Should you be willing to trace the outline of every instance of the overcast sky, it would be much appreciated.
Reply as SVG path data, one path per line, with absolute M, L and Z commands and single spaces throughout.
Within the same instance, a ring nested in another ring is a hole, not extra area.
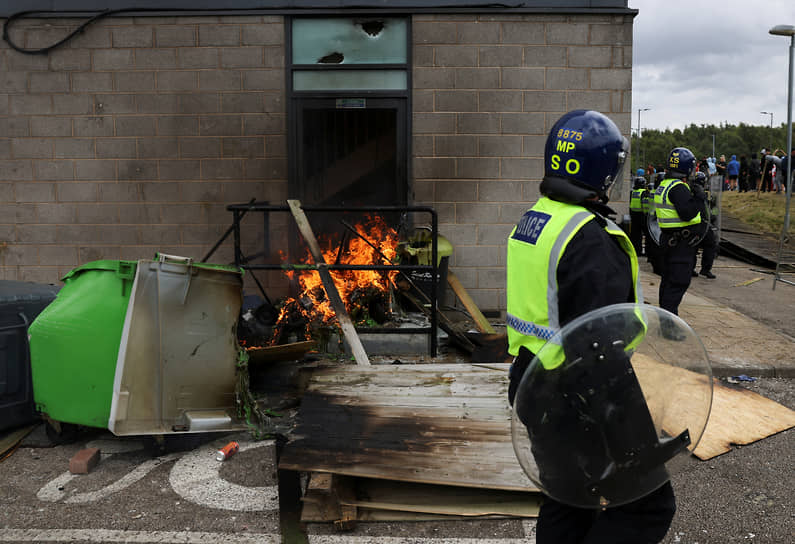
M 691 123 L 699 124 L 741 123 L 770 126 L 770 116 L 759 113 L 763 111 L 772 112 L 774 127 L 786 122 L 789 37 L 769 35 L 768 30 L 778 24 L 795 25 L 795 0 L 628 0 L 629 7 L 640 10 L 634 22 L 632 128 L 637 128 L 639 108 L 651 108 L 641 113 L 640 128 L 683 128 Z

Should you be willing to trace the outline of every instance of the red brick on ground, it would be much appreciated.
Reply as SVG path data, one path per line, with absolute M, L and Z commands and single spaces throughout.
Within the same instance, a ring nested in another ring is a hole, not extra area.
M 87 474 L 97 465 L 100 459 L 100 450 L 97 448 L 87 448 L 79 451 L 72 457 L 69 463 L 69 471 L 73 474 Z

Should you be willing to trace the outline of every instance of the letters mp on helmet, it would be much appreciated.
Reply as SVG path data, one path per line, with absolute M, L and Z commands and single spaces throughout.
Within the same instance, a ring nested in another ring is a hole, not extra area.
M 525 473 L 545 494 L 562 503 L 584 508 L 607 508 L 629 503 L 652 492 L 669 480 L 670 473 L 685 468 L 684 457 L 677 454 L 695 450 L 706 426 L 712 403 L 712 373 L 706 351 L 698 337 L 684 321 L 666 310 L 645 304 L 616 304 L 592 311 L 570 322 L 544 344 L 526 370 L 518 386 L 514 400 L 511 429 L 514 451 Z
M 590 189 L 596 190 L 598 194 L 604 195 L 609 187 L 620 177 L 627 155 L 629 144 L 613 121 L 599 112 L 590 110 L 575 110 L 565 114 L 554 124 L 546 141 L 544 154 L 545 176 L 563 178 Z

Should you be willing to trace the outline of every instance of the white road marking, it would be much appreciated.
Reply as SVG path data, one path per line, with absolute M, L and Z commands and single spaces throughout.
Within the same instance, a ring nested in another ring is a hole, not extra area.
M 222 479 L 219 474 L 222 463 L 216 460 L 215 453 L 226 441 L 201 446 L 190 452 L 178 461 L 170 472 L 169 481 L 174 491 L 187 500 L 199 505 L 213 508 L 236 511 L 278 510 L 278 485 L 257 487 L 238 485 Z M 240 452 L 265 446 L 273 446 L 274 440 L 256 442 L 240 443 Z
M 65 503 L 84 503 L 97 501 L 126 488 L 143 478 L 153 469 L 161 464 L 178 458 L 182 454 L 171 454 L 143 462 L 130 472 L 115 482 L 106 486 L 100 490 L 82 493 L 75 493 L 64 500 Z M 78 476 L 65 472 L 41 488 L 36 497 L 45 502 L 56 502 L 66 497 L 65 484 Z
M 488 538 L 484 539 L 474 538 L 433 538 L 411 537 L 356 536 L 334 535 L 309 535 L 308 539 L 310 544 L 535 544 L 535 538 L 530 539 L 524 538 Z
M 172 543 L 195 544 L 206 544 L 210 542 L 214 544 L 280 544 L 282 536 L 268 533 L 232 533 L 173 531 L 134 531 L 99 529 L 0 529 L 0 542 L 116 542 L 138 544 L 168 544 Z M 439 538 L 364 536 L 342 535 L 308 535 L 309 544 L 535 544 L 535 539 L 519 538 L 482 539 L 474 538 Z
M 224 533 L 180 531 L 134 531 L 99 529 L 0 529 L 0 542 L 115 542 L 141 544 L 181 543 L 188 544 L 278 544 L 282 541 L 280 535 L 261 533 Z

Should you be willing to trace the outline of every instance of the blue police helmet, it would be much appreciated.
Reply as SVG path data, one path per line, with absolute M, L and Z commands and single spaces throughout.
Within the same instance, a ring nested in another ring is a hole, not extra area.
M 554 124 L 546 141 L 544 154 L 545 176 L 562 178 L 581 186 L 594 190 L 601 196 L 605 195 L 607 190 L 621 175 L 626 158 L 629 144 L 613 121 L 599 112 L 590 110 L 574 110 L 565 114 Z
M 682 147 L 677 147 L 670 152 L 667 164 L 667 168 L 673 177 L 677 177 L 688 178 L 694 171 L 696 164 L 696 159 L 693 153 L 688 148 Z

